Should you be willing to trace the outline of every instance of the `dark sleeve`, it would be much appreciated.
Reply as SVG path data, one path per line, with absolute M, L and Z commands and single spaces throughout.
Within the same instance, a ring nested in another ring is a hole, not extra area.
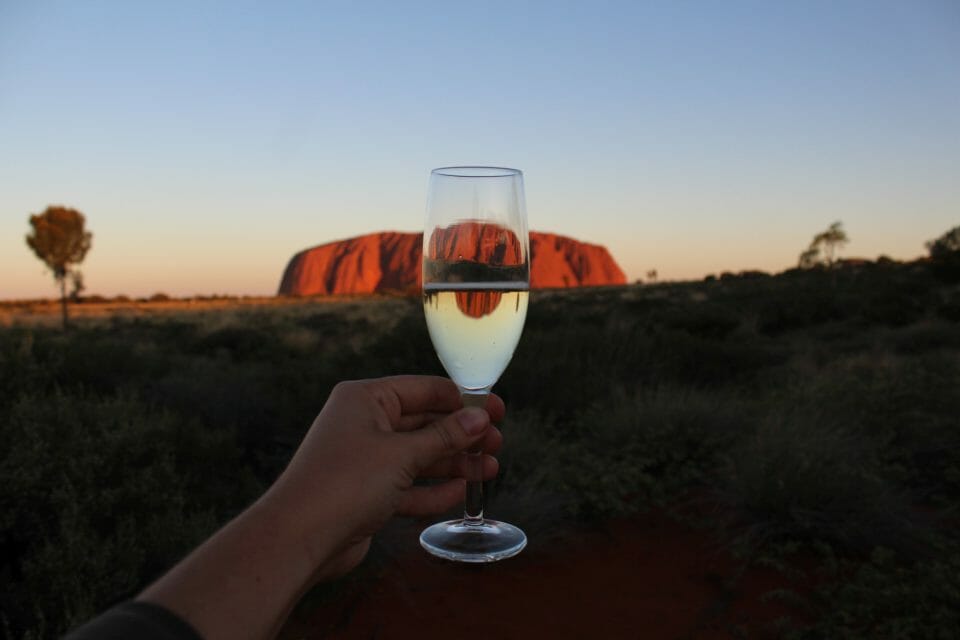
M 188 624 L 163 607 L 145 602 L 131 601 L 115 606 L 67 635 L 63 640 L 124 640 L 134 638 L 141 640 L 202 640 L 201 636 Z

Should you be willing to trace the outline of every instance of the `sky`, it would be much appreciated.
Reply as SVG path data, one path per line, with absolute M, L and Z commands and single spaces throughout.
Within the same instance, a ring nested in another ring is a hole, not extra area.
M 306 247 L 378 230 L 420 231 L 429 174 L 433 167 L 468 164 L 516 167 L 524 171 L 529 226 L 606 246 L 632 282 L 655 268 L 661 280 L 693 279 L 724 271 L 788 269 L 815 234 L 839 219 L 851 239 L 842 256 L 909 259 L 925 254 L 924 242 L 960 224 L 960 4 L 956 0 L 753 2 L 342 2 L 73 2 L 0 0 L 0 300 L 56 296 L 52 277 L 25 244 L 29 215 L 57 203 L 83 211 L 94 243 L 82 266 L 88 295 L 274 294 L 289 257 Z

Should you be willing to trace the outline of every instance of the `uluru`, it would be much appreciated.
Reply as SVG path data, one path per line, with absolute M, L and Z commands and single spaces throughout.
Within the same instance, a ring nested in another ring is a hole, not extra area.
M 285 269 L 278 294 L 296 296 L 398 292 L 410 292 L 419 289 L 422 257 L 423 233 L 390 232 L 374 233 L 324 244 L 301 251 L 292 257 Z M 535 289 L 626 284 L 626 276 L 605 247 L 552 233 L 530 232 L 531 288 Z

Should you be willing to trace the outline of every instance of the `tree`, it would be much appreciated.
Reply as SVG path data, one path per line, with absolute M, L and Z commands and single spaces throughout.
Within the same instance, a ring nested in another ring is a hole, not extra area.
M 929 252 L 934 273 L 949 282 L 960 281 L 960 225 L 944 233 L 935 240 L 927 241 L 926 246 Z
M 838 221 L 830 225 L 827 230 L 817 234 L 811 242 L 808 248 L 800 255 L 798 263 L 800 268 L 809 269 L 821 264 L 831 268 L 835 264 L 835 253 L 848 243 L 849 239 L 842 227 L 842 222 Z
M 960 225 L 946 232 L 938 238 L 927 242 L 926 247 L 930 253 L 931 258 L 936 258 L 960 251 Z
M 65 330 L 68 324 L 66 281 L 70 278 L 74 286 L 73 296 L 77 296 L 83 287 L 82 274 L 75 266 L 82 262 L 92 243 L 92 233 L 85 230 L 85 216 L 77 210 L 61 206 L 48 206 L 43 213 L 30 216 L 31 233 L 26 236 L 27 244 L 52 272 L 55 280 L 60 287 L 63 324 Z
M 800 268 L 805 269 L 809 269 L 815 267 L 821 260 L 819 247 L 812 246 L 800 254 L 798 263 Z

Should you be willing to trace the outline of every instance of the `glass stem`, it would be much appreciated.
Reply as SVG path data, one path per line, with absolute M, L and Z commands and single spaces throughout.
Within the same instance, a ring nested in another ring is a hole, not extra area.
M 467 452 L 468 461 L 464 516 L 463 520 L 465 525 L 483 525 L 484 503 L 484 490 L 482 478 L 482 450 L 478 448 Z M 487 393 L 462 393 L 461 396 L 464 407 L 473 407 L 486 408 Z

